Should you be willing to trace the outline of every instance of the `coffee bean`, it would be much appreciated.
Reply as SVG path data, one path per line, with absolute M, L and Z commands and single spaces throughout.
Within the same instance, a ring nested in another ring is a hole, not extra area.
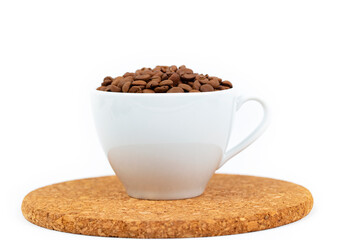
M 120 77 L 117 77 L 113 80 L 112 85 L 114 85 L 118 86 L 120 82 L 120 81 L 124 79 L 121 75 Z
M 167 66 L 163 66 L 162 68 L 161 66 L 161 70 L 163 73 L 167 72 L 168 68 L 170 67 Z
M 133 73 L 127 72 L 122 76 L 125 78 L 129 76 L 133 76 L 136 74 Z
M 193 89 L 189 92 L 200 92 L 200 91 Z
M 191 73 L 186 73 L 182 75 L 181 78 L 186 80 L 189 81 L 195 79 L 196 75 Z
M 188 68 L 184 68 L 184 73 L 187 74 L 193 74 L 193 70 Z
M 163 66 L 157 66 L 152 70 L 155 71 L 161 71 L 161 67 Z
M 157 87 L 153 90 L 157 93 L 162 93 L 166 92 L 169 88 L 169 86 L 159 86 L 161 87 Z
M 200 89 L 201 85 L 202 84 L 198 81 L 200 80 L 197 80 L 194 82 L 193 89 L 198 90 Z
M 209 84 L 205 84 L 201 86 L 200 89 L 201 92 L 205 92 L 214 91 L 214 88 Z
M 126 82 L 130 82 L 131 84 L 131 80 L 127 80 L 123 78 L 124 79 L 120 79 L 117 85 L 119 88 L 123 88 L 122 87 Z
M 166 73 L 168 77 L 169 80 L 169 78 L 174 72 L 169 71 L 167 72 Z
M 131 82 L 128 81 L 127 83 L 126 81 L 122 87 L 122 92 L 128 92 L 130 88 Z
M 129 90 L 130 93 L 138 93 L 142 92 L 142 88 L 139 86 L 132 86 Z
M 229 89 L 229 87 L 220 85 L 218 88 L 220 90 L 225 90 Z
M 106 87 L 105 86 L 101 86 L 97 88 L 97 90 L 104 91 L 105 91 Z
M 121 92 L 121 88 L 117 87 L 119 86 L 114 85 L 110 85 L 110 88 L 111 92 Z
M 159 86 L 166 86 L 164 85 L 172 86 L 173 85 L 173 81 L 171 80 L 165 80 L 161 82 L 160 82 Z
M 161 77 L 162 80 L 164 80 L 168 79 L 168 75 L 165 73 L 163 73 L 163 75 Z
M 155 81 L 156 80 L 151 80 L 153 81 L 148 82 L 146 86 L 146 88 L 150 89 L 151 88 L 159 86 L 159 82 Z
M 198 74 L 200 75 L 197 75 L 195 79 L 197 80 L 206 79 L 206 76 L 202 74 Z
M 186 84 L 180 84 L 177 86 L 189 92 L 193 89 L 192 88 L 190 85 Z
M 105 87 L 105 91 L 111 91 L 111 85 L 109 85 Z
M 155 93 L 155 91 L 150 89 L 143 89 L 143 93 Z
M 111 77 L 108 77 L 104 78 L 102 85 L 103 86 L 107 86 L 111 84 L 113 80 Z
M 154 73 L 152 77 L 152 79 L 156 78 L 160 78 L 161 80 L 161 76 L 164 74 L 160 71 L 158 71 Z
M 141 73 L 144 75 L 145 74 L 149 74 L 151 76 L 155 73 L 150 69 L 146 69 L 148 70 L 145 70 Z
M 223 85 L 227 87 L 232 88 L 232 83 L 229 81 L 223 81 L 222 84 Z
M 183 69 L 178 69 L 180 70 L 176 72 L 183 78 L 183 75 L 188 74 L 193 74 L 193 71 L 190 69 L 185 68 Z M 195 74 L 194 79 L 196 76 Z
M 153 81 L 161 82 L 161 76 L 154 76 L 150 79 Z
M 150 74 L 144 74 L 142 75 L 135 75 L 135 78 L 133 79 L 138 80 L 148 80 L 152 77 L 151 76 Z
M 213 79 L 209 81 L 209 84 L 214 88 L 218 88 L 220 85 L 219 81 L 215 79 Z
M 114 79 L 111 84 L 112 85 L 118 86 L 116 85 L 118 85 L 120 80 L 118 80 Z
M 127 83 L 127 81 L 131 82 L 135 79 L 134 78 L 133 76 L 128 76 L 123 79 L 126 81 Z M 120 81 L 121 81 L 121 80 L 120 79 Z
M 135 80 L 137 81 L 134 81 L 133 80 L 132 85 L 139 86 L 146 86 L 147 84 L 145 81 L 141 80 Z
M 178 85 L 180 81 L 180 77 L 179 74 L 175 73 L 173 73 L 169 78 L 169 80 L 173 81 L 173 85 L 176 86 Z
M 173 87 L 166 92 L 168 93 L 182 93 L 185 91 L 180 87 Z
M 172 72 L 176 72 L 177 71 L 177 67 L 175 65 L 171 65 L 173 66 L 170 66 L 169 70 Z
M 223 81 L 221 80 L 223 79 L 216 77 L 212 76 L 207 79 L 212 80 L 217 80 L 219 82 Z
M 209 82 L 210 81 L 206 78 L 202 79 L 197 80 L 202 84 L 208 84 Z

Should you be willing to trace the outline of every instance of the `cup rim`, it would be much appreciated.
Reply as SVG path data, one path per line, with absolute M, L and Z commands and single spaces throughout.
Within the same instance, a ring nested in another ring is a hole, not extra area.
M 168 93 L 170 94 L 164 93 L 137 93 L 111 92 L 101 91 L 96 89 L 92 89 L 91 92 L 95 94 L 114 96 L 118 95 L 119 96 L 167 96 L 200 96 L 217 95 L 221 95 L 227 93 L 232 93 L 235 91 L 236 87 L 233 86 L 232 88 L 224 90 L 217 91 L 203 92 L 196 92 L 176 93 Z

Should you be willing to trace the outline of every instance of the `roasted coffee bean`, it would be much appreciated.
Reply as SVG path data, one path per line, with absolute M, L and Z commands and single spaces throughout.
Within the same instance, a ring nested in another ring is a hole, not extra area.
M 150 89 L 143 89 L 143 93 L 155 93 L 155 91 Z
M 132 84 L 132 85 L 137 86 L 146 86 L 147 84 L 145 81 L 141 80 L 135 80 L 137 81 L 133 81 Z
M 195 79 L 197 80 L 206 79 L 206 77 L 202 74 L 198 75 L 197 74 Z
M 120 79 L 118 84 L 116 85 L 120 88 L 124 87 L 123 86 L 126 82 L 130 82 L 131 84 L 132 80 L 126 80 L 126 78 L 124 79 L 125 78 L 121 79 Z
M 161 69 L 162 72 L 165 73 L 167 72 L 169 67 L 167 66 L 162 66 Z
M 206 78 L 204 79 L 199 79 L 198 81 L 202 84 L 208 84 L 209 82 L 210 81 Z
M 209 84 L 205 84 L 201 86 L 200 89 L 201 92 L 205 92 L 214 91 L 214 88 Z
M 201 85 L 202 84 L 198 81 L 200 80 L 196 80 L 193 85 L 193 89 L 198 90 L 200 89 Z
M 169 88 L 169 86 L 159 86 L 161 87 L 157 87 L 153 90 L 157 93 L 162 93 L 167 92 L 167 91 Z
M 138 93 L 142 92 L 142 88 L 139 86 L 133 86 L 129 89 L 129 93 Z
M 134 79 L 137 80 L 148 80 L 152 77 L 151 76 L 150 74 L 145 74 L 141 75 L 135 75 Z
M 121 88 L 117 87 L 119 86 L 114 85 L 110 85 L 110 88 L 111 92 L 121 92 Z
M 196 75 L 191 73 L 186 73 L 182 75 L 181 78 L 188 81 L 195 79 Z
M 133 76 L 136 74 L 134 73 L 126 72 L 123 76 L 124 78 L 129 76 Z
M 163 75 L 161 77 L 162 80 L 167 80 L 168 79 L 168 75 L 165 73 L 163 73 Z
M 183 68 L 185 69 L 181 69 L 177 72 L 182 78 L 184 74 L 193 74 L 193 71 L 191 69 Z M 196 76 L 195 74 L 194 79 Z
M 219 83 L 223 80 L 220 78 L 216 77 L 213 76 L 208 78 L 210 80 L 217 80 Z
M 222 84 L 223 85 L 227 87 L 232 88 L 232 83 L 229 81 L 223 81 Z
M 166 92 L 168 93 L 182 93 L 185 91 L 180 87 L 173 87 Z
M 192 88 L 190 85 L 186 84 L 180 84 L 177 86 L 189 92 L 193 89 Z
M 209 81 L 209 84 L 214 88 L 218 88 L 220 85 L 219 81 L 215 79 L 213 79 Z
M 173 81 L 173 85 L 176 86 L 179 84 L 180 80 L 180 78 L 179 74 L 175 73 L 171 73 L 173 74 L 169 77 L 169 80 Z
M 188 68 L 185 68 L 184 71 L 185 74 L 193 74 L 193 70 Z
M 155 71 L 161 71 L 162 66 L 157 66 L 152 70 Z
M 171 93 L 178 92 L 203 92 L 225 90 L 233 87 L 230 81 L 222 81 L 222 79 L 217 77 L 202 74 L 194 73 L 192 69 L 187 68 L 183 65 L 179 67 L 172 65 L 170 66 L 157 66 L 153 69 L 144 67 L 135 71 L 135 73 L 128 72 L 121 76 L 114 78 L 106 76 L 101 84 L 101 86 L 96 89 L 102 91 L 120 92 L 143 93 L 163 93 L 167 92 Z
M 128 92 L 130 88 L 131 82 L 128 81 L 127 83 L 126 81 L 122 87 L 122 91 L 124 92 Z
M 126 81 L 130 81 L 131 83 L 134 79 L 134 77 L 133 76 L 128 76 L 123 79 Z
M 111 77 L 108 77 L 104 78 L 102 85 L 103 86 L 107 86 L 111 84 L 113 80 Z
M 173 85 L 173 81 L 171 80 L 163 80 L 165 81 L 161 81 L 159 85 L 160 86 L 166 86 L 164 85 L 172 86 Z
M 148 82 L 146 86 L 146 88 L 151 89 L 149 88 L 153 88 L 159 86 L 159 82 L 158 82 L 154 80 L 153 80 L 149 82 Z
M 124 79 L 123 77 L 116 77 L 111 84 L 114 85 L 118 86 L 120 82 L 120 81 Z
M 144 70 L 142 74 L 144 75 L 145 74 L 149 74 L 151 76 L 155 73 L 150 69 L 146 69 L 148 70 Z
M 161 77 L 162 76 L 153 76 L 151 80 L 152 81 L 157 81 L 158 83 L 162 80 Z
M 177 71 L 177 67 L 175 65 L 171 65 L 173 66 L 170 66 L 169 70 L 171 71 L 169 72 L 176 72 Z
M 221 90 L 226 90 L 230 88 L 226 86 L 225 86 L 219 86 L 218 89 Z
M 156 77 L 159 77 L 161 80 L 161 76 L 164 74 L 160 71 L 157 71 L 157 73 L 156 71 L 152 77 L 152 79 Z

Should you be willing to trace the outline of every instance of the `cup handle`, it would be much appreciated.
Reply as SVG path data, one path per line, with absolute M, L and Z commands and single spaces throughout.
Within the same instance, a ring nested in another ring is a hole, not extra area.
M 236 112 L 240 109 L 243 104 L 249 101 L 256 101 L 262 105 L 264 114 L 263 113 L 263 118 L 259 125 L 253 130 L 249 136 L 248 136 L 235 146 L 230 149 L 226 151 L 221 162 L 220 163 L 218 169 L 223 166 L 226 162 L 239 153 L 255 141 L 266 129 L 268 125 L 269 121 L 269 111 L 267 105 L 263 101 L 256 97 L 252 97 L 252 96 L 247 97 L 241 96 L 243 97 L 238 97 L 236 100 Z

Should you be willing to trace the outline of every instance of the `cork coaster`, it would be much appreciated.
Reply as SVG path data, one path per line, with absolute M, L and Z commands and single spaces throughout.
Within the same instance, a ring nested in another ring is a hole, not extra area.
M 30 192 L 24 199 L 22 205 L 22 213 L 28 221 L 43 227 L 60 231 L 88 235 L 139 238 L 176 238 L 214 236 L 236 234 L 273 228 L 299 220 L 308 214 L 312 210 L 313 200 L 311 193 L 304 187 L 291 183 L 274 179 L 250 176 L 221 174 L 215 174 L 210 181 L 203 195 L 190 199 L 166 201 L 140 200 L 132 198 L 127 195 L 123 186 L 115 176 L 110 176 L 69 181 L 48 186 Z

